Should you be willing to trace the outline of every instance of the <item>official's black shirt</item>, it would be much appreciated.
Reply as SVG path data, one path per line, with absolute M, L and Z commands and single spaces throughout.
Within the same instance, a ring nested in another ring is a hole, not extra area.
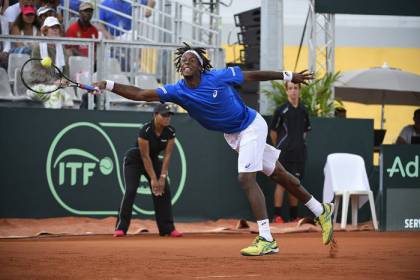
M 157 160 L 159 155 L 162 151 L 166 149 L 167 144 L 169 140 L 175 138 L 175 131 L 174 127 L 170 126 L 165 127 L 162 131 L 160 136 L 156 136 L 154 122 L 153 120 L 147 123 L 140 129 L 138 137 L 149 141 L 149 146 L 150 156 L 152 161 Z M 138 143 L 136 140 L 135 146 L 138 148 Z
M 277 131 L 278 134 L 277 143 L 273 143 L 277 148 L 281 149 L 280 157 L 286 161 L 295 162 L 303 162 L 306 158 L 306 148 L 304 136 L 304 133 L 311 130 L 311 126 L 308 113 L 304 105 L 299 102 L 299 105 L 295 108 L 290 102 L 286 102 L 275 110 L 272 121 L 269 129 Z

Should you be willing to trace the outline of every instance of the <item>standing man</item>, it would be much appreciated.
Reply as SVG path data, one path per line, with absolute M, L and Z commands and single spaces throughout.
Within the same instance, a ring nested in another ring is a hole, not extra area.
M 277 161 L 280 151 L 265 143 L 268 132 L 267 124 L 260 114 L 245 105 L 233 87 L 247 81 L 255 81 L 278 80 L 287 78 L 296 83 L 301 83 L 313 78 L 311 74 L 303 71 L 299 73 L 267 71 L 243 71 L 238 67 L 230 67 L 225 69 L 213 70 L 204 48 L 193 48 L 184 43 L 186 47 L 178 48 L 176 52 L 175 63 L 176 70 L 184 77 L 175 84 L 168 84 L 156 89 L 142 89 L 134 86 L 115 83 L 111 81 L 102 81 L 95 84 L 100 90 L 106 89 L 131 100 L 148 101 L 172 102 L 181 106 L 187 111 L 189 115 L 207 129 L 222 132 L 227 142 L 238 154 L 238 180 L 247 197 L 253 213 L 257 221 L 259 233 L 251 245 L 241 250 L 241 254 L 245 256 L 259 256 L 276 253 L 280 250 L 271 234 L 264 195 L 256 180 L 256 175 L 259 171 L 270 177 L 275 182 L 282 185 L 300 200 L 314 213 L 317 222 L 321 225 L 323 244 L 329 244 L 333 238 L 333 228 L 332 223 L 333 203 L 322 204 L 305 190 L 298 179 L 286 171 L 282 165 Z
M 281 150 L 279 161 L 287 171 L 301 181 L 304 175 L 306 155 L 306 149 L 305 140 L 307 132 L 311 130 L 311 126 L 307 110 L 300 101 L 300 85 L 286 80 L 285 85 L 288 101 L 276 109 L 270 127 L 270 135 L 273 145 L 277 148 Z M 274 194 L 274 223 L 284 223 L 285 221 L 282 211 L 283 200 L 285 188 L 281 184 L 277 184 Z M 297 221 L 298 217 L 298 199 L 290 193 L 288 193 L 289 207 L 289 221 Z
M 181 237 L 183 235 L 175 229 L 172 212 L 171 195 L 167 177 L 169 169 L 169 164 L 175 141 L 175 129 L 170 124 L 172 113 L 168 104 L 159 104 L 155 109 L 154 114 L 154 118 L 143 126 L 140 130 L 135 146 L 127 151 L 124 158 L 124 166 L 125 192 L 121 203 L 114 236 L 119 237 L 126 235 L 130 224 L 133 205 L 134 201 L 140 181 L 140 176 L 145 175 L 149 182 L 152 194 L 157 226 L 161 236 Z M 163 160 L 158 159 L 161 152 L 163 152 Z

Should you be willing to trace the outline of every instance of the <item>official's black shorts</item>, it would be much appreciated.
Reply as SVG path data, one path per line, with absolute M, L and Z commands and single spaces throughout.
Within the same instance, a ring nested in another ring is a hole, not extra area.
M 280 160 L 280 162 L 284 167 L 287 171 L 296 177 L 300 180 L 302 180 L 304 177 L 305 166 L 305 162 L 296 162 L 284 161 Z

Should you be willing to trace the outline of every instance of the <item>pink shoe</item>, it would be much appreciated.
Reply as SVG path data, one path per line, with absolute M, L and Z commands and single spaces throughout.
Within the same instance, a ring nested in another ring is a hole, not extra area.
M 123 230 L 115 230 L 114 235 L 112 236 L 117 237 L 122 237 L 126 235 Z
M 183 234 L 175 229 L 175 230 L 172 231 L 169 236 L 172 237 L 182 237 L 183 235 Z

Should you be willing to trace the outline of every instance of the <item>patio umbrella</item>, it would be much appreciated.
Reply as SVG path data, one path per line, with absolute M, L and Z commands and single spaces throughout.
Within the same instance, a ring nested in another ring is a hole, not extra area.
M 341 100 L 361 103 L 366 104 L 382 104 L 381 117 L 381 128 L 383 128 L 384 120 L 384 104 L 420 106 L 420 75 L 408 72 L 405 72 L 395 68 L 391 68 L 384 64 L 384 66 L 361 70 L 345 72 L 341 75 L 340 79 L 335 84 L 335 96 Z

